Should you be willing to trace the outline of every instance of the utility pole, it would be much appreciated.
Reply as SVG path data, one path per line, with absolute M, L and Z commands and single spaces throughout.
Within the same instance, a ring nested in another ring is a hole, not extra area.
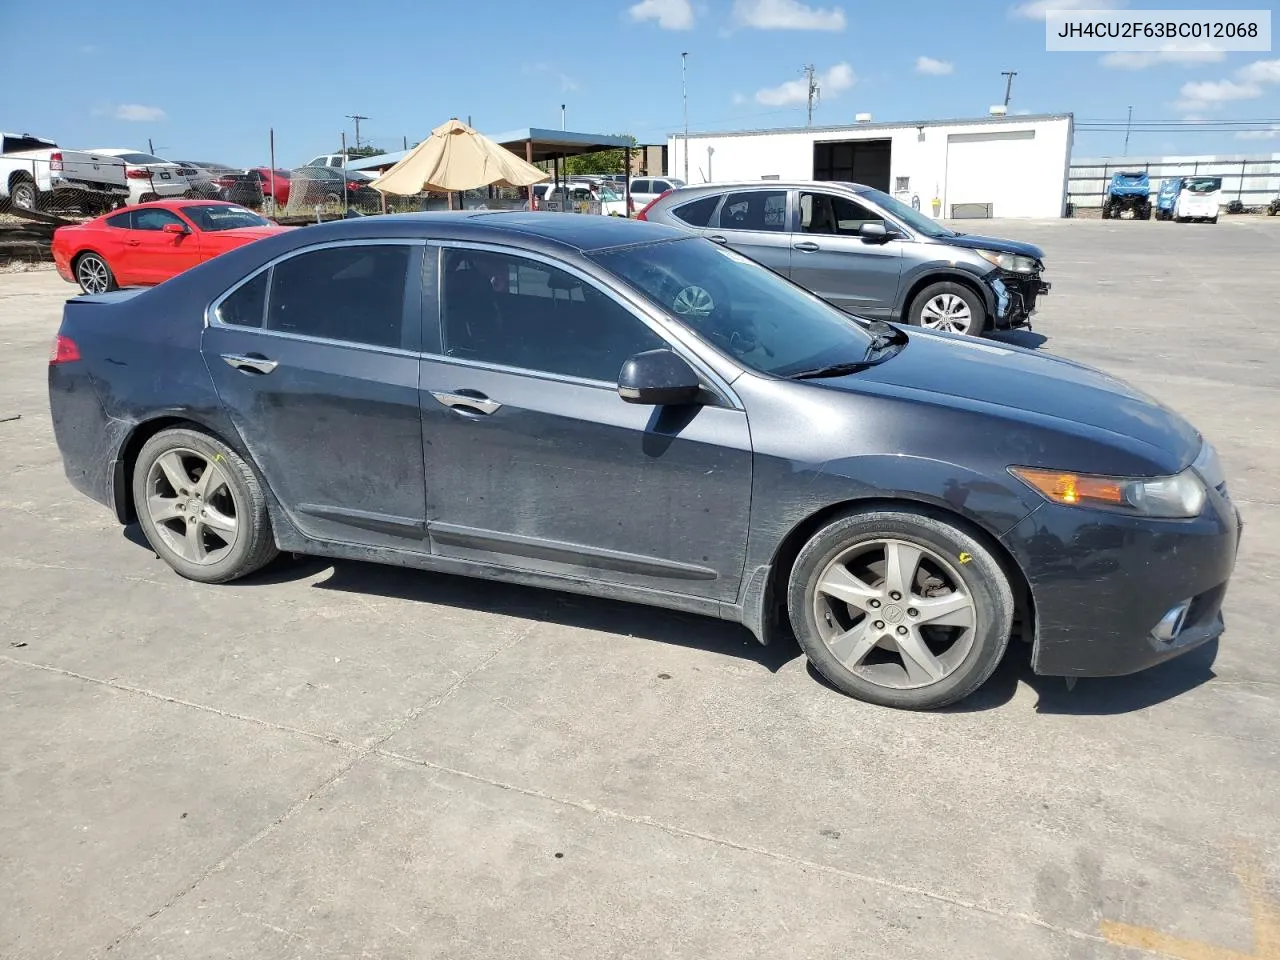
M 360 121 L 370 119 L 362 115 L 346 115 L 346 119 L 353 119 L 355 126 L 355 148 L 358 152 L 361 146 L 360 129 Z
M 1007 78 L 1006 87 L 1006 91 L 1004 101 L 1004 106 L 1007 108 L 1010 102 L 1011 96 L 1011 89 L 1013 78 L 1018 75 L 1016 71 L 1005 71 L 1000 74 Z
M 561 122 L 562 120 L 561 128 L 563 132 L 566 128 L 566 105 L 562 103 L 561 105 Z
M 682 73 L 682 94 L 684 117 L 683 171 L 683 180 L 688 183 L 689 144 L 688 123 L 687 82 L 686 64 L 688 53 L 683 51 L 681 55 Z
M 814 104 L 820 99 L 820 86 L 815 77 L 815 67 L 811 64 L 804 67 L 804 71 L 807 81 L 807 126 L 812 126 L 812 117 Z
M 1127 152 L 1129 143 L 1133 108 L 1131 104 L 1128 108 L 1128 116 L 1126 124 L 1126 128 L 1123 155 L 1127 157 Z

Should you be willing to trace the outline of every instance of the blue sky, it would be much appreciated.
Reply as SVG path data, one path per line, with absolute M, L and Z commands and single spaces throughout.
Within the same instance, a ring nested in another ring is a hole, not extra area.
M 53 24 L 48 9 L 30 1 L 6 5 L 5 33 L 31 41 L 7 46 L 0 62 L 0 126 L 54 137 L 68 147 L 146 147 L 148 137 L 163 156 L 249 165 L 267 162 L 269 128 L 275 128 L 278 163 L 290 167 L 338 147 L 341 129 L 354 136 L 347 114 L 363 113 L 362 137 L 391 150 L 454 115 L 491 134 L 529 125 L 560 127 L 560 103 L 566 103 L 569 130 L 633 133 L 643 142 L 662 142 L 682 125 L 680 53 L 688 52 L 688 105 L 691 131 L 804 124 L 802 67 L 813 63 L 824 88 L 814 123 L 848 123 L 860 111 L 884 121 L 980 116 L 1004 97 L 1002 70 L 1017 70 L 1010 112 L 1074 112 L 1078 120 L 1122 119 L 1131 103 L 1136 121 L 1272 119 L 1274 125 L 1240 138 L 1233 132 L 1134 131 L 1129 153 L 1280 152 L 1280 61 L 1271 53 L 1172 55 L 1046 53 L 1041 1 L 819 0 L 566 0 L 536 5 L 507 0 L 305 0 L 226 0 L 184 8 L 127 5 L 104 17 L 101 0 L 62 0 Z M 1076 156 L 1120 155 L 1123 130 L 1076 134 Z M 1054 8 L 1121 6 L 1119 0 L 1056 0 Z M 1212 7 L 1208 1 L 1146 0 L 1147 8 Z

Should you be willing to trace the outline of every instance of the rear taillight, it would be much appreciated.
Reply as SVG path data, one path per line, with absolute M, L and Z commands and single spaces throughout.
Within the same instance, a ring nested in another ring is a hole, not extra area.
M 75 342 L 70 338 L 59 333 L 53 342 L 50 355 L 49 365 L 55 365 L 73 362 L 81 360 L 81 355 Z
M 126 176 L 131 179 L 151 179 L 151 172 L 144 168 L 134 168 L 132 169 L 127 169 Z
M 50 170 L 55 171 L 60 171 L 64 169 L 63 158 L 63 154 L 60 152 L 55 152 L 50 155 Z
M 220 188 L 230 188 L 236 181 L 231 177 L 220 177 L 214 179 L 212 182 Z
M 667 190 L 660 194 L 652 200 L 636 215 L 636 219 L 641 220 L 647 220 L 647 211 L 666 196 L 673 191 Z

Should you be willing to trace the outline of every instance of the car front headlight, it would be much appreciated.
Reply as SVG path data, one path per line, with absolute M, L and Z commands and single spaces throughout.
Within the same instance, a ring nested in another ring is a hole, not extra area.
M 1022 274 L 1029 274 L 1034 272 L 1036 268 L 1036 261 L 1032 258 L 991 250 L 976 250 L 975 252 L 986 260 L 999 268 L 1008 272 Z
M 1187 519 L 1199 516 L 1206 502 L 1206 487 L 1194 468 L 1189 468 L 1174 476 L 1154 478 L 1119 478 L 1027 467 L 1009 467 L 1010 472 L 1052 502 L 1066 505 L 1106 509 L 1148 517 L 1167 519 Z

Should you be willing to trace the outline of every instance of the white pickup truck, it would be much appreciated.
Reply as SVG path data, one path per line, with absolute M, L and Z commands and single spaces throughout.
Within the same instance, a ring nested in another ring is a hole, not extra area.
M 124 163 L 118 158 L 62 149 L 52 141 L 26 134 L 14 134 L 0 131 L 0 208 L 7 206 L 31 210 L 39 208 L 51 197 L 74 202 L 88 212 L 105 212 L 127 200 L 129 193 Z

